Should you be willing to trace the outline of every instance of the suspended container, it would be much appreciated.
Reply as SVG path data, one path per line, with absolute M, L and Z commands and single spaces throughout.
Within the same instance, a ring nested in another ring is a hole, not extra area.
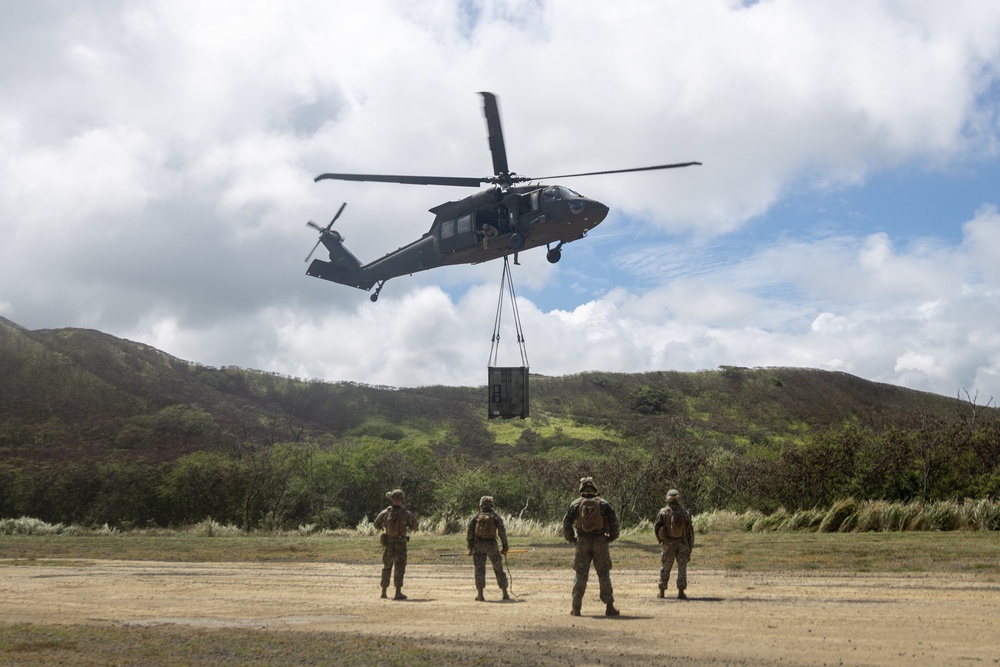
M 523 333 L 519 317 L 507 255 L 505 257 L 488 369 L 488 419 L 500 418 L 505 419 L 518 417 L 522 419 L 529 417 L 529 367 Z M 522 365 L 509 367 L 496 366 L 499 348 L 504 296 L 505 291 L 509 293 Z
M 489 418 L 512 418 L 516 417 L 525 418 L 529 416 L 529 369 L 526 365 L 521 367 L 489 367 Z

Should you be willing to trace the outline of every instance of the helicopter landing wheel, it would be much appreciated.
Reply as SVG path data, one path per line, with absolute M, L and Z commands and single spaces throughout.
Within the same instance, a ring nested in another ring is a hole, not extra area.
M 509 244 L 511 248 L 517 250 L 523 247 L 525 242 L 524 236 L 519 233 L 514 232 L 510 237 Z
M 380 293 L 384 285 L 385 281 L 379 281 L 375 291 L 370 297 L 371 302 L 377 302 Z

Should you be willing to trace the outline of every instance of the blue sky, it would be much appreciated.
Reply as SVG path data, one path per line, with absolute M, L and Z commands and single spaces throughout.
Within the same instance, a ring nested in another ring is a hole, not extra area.
M 0 216 L 0 315 L 29 328 L 92 327 L 207 365 L 240 365 L 302 377 L 404 386 L 483 383 L 501 265 L 444 268 L 388 282 L 377 305 L 364 292 L 305 277 L 302 259 L 316 241 L 305 220 L 327 221 L 344 200 L 349 204 L 337 226 L 358 258 L 369 261 L 418 237 L 432 224 L 431 206 L 472 193 L 462 189 L 311 180 L 328 171 L 483 176 L 492 172 L 478 90 L 497 93 L 511 168 L 523 174 L 565 173 L 698 160 L 705 165 L 683 170 L 574 179 L 565 184 L 610 206 L 611 214 L 588 238 L 564 247 L 562 262 L 550 266 L 540 250 L 523 254 L 514 276 L 533 371 L 553 376 L 586 371 L 698 370 L 723 365 L 816 367 L 946 395 L 967 391 L 985 402 L 1000 394 L 1000 5 L 980 2 L 790 0 L 667 2 L 572 0 L 373 0 L 366 2 L 109 1 L 5 3 L 0 9 Z

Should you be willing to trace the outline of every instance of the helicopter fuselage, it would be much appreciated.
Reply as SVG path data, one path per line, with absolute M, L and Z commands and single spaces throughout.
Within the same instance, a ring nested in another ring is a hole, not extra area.
M 307 275 L 367 290 L 392 278 L 448 265 L 484 262 L 543 245 L 549 247 L 548 258 L 551 263 L 558 261 L 562 245 L 582 238 L 606 218 L 608 207 L 563 185 L 514 185 L 506 189 L 491 187 L 457 201 L 449 201 L 429 210 L 436 216 L 430 230 L 419 239 L 363 266 L 344 246 L 343 237 L 336 231 L 323 231 L 320 239 L 329 252 L 330 261 L 314 260 L 307 271 Z

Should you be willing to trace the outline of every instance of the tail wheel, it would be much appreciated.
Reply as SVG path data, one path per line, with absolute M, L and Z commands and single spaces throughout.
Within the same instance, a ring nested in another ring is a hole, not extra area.
M 525 240 L 523 236 L 519 233 L 515 233 L 510 236 L 509 244 L 512 249 L 517 250 L 524 246 Z
M 561 257 L 561 249 L 557 248 L 548 251 L 546 255 L 547 262 L 554 264 L 560 261 Z

